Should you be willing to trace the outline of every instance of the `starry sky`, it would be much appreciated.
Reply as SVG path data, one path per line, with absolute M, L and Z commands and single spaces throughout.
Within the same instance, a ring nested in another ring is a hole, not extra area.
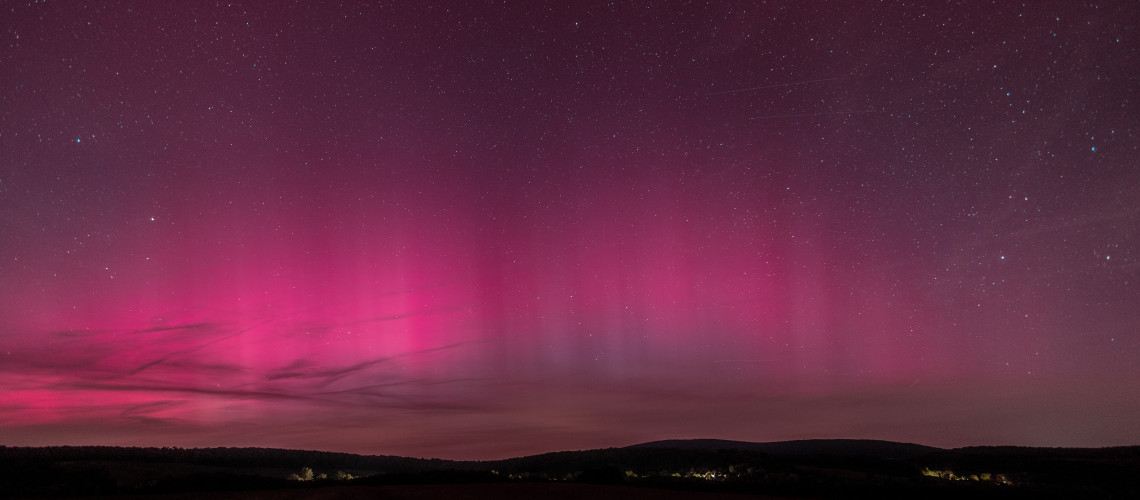
M 769 2 L 83 2 L 0 1 L 0 445 L 264 446 L 444 458 L 477 459 L 695 437 L 767 441 L 809 438 L 876 438 L 947 447 L 974 445 L 1093 446 L 1140 444 L 1140 113 L 1140 4 L 1131 1 Z

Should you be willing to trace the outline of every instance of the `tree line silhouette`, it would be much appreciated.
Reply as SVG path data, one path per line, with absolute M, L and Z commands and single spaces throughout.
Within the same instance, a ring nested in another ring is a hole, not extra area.
M 952 450 L 887 447 L 888 453 L 877 453 L 878 448 L 837 442 L 831 449 L 826 443 L 782 444 L 781 453 L 766 453 L 744 443 L 733 449 L 731 441 L 653 445 L 551 453 L 503 460 L 475 462 L 260 448 L 205 448 L 201 449 L 96 447 L 0 447 L 0 491 L 13 498 L 60 497 L 146 493 L 261 490 L 322 487 L 331 485 L 458 484 L 505 482 L 570 482 L 809 497 L 905 497 L 1048 498 L 1103 497 L 1140 498 L 1140 447 L 1078 449 L 979 447 Z

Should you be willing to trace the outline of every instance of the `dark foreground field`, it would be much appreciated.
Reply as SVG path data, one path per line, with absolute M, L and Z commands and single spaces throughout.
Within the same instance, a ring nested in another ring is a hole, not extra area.
M 472 462 L 257 448 L 199 448 L 50 447 L 30 448 L 0 446 L 0 498 L 163 499 L 430 499 L 536 498 L 551 500 L 578 498 L 610 499 L 851 498 L 968 498 L 972 500 L 1029 498 L 1140 498 L 1140 447 L 1090 449 L 979 447 L 947 450 L 912 444 L 861 440 L 821 440 L 769 443 L 693 440 L 655 442 L 621 448 L 560 452 L 495 461 Z
M 480 484 L 463 484 L 362 486 L 334 486 L 302 490 L 294 489 L 238 492 L 182 493 L 159 495 L 132 495 L 81 497 L 87 500 L 194 500 L 202 499 L 219 500 L 344 500 L 365 499 L 388 500 L 437 500 L 442 499 L 461 500 L 522 499 L 560 500 L 590 499 L 595 500 L 734 500 L 751 499 L 756 500 L 775 499 L 779 497 L 714 492 L 683 491 L 616 485 L 604 485 L 569 483 L 502 483 Z

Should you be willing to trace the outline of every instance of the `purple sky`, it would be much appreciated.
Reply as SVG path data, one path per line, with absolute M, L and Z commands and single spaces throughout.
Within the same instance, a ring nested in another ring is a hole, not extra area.
M 525 2 L 451 2 L 453 7 L 315 2 L 4 2 L 0 18 L 0 396 L 0 445 L 262 446 L 452 458 L 488 458 L 689 437 L 767 441 L 806 438 L 879 438 L 948 447 L 971 445 L 1098 446 L 1140 444 L 1140 134 L 1140 5 L 1133 1 L 952 3 L 854 2 L 570 2 L 572 7 Z

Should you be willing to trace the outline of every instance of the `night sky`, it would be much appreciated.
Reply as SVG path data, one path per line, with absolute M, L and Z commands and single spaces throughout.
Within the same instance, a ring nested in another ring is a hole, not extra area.
M 528 2 L 134 2 L 2 1 L 0 20 L 0 445 L 262 446 L 448 458 L 489 458 L 692 437 L 769 441 L 808 438 L 876 438 L 948 447 L 973 445 L 1094 446 L 1140 444 L 1140 3 L 1059 1 L 1021 2 Z

